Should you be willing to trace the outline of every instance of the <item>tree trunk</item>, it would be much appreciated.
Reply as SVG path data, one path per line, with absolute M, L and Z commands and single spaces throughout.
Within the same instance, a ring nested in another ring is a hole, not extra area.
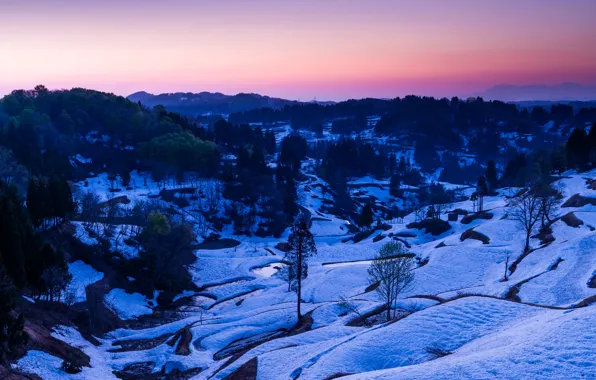
M 301 319 L 301 284 L 302 262 L 302 253 L 298 252 L 297 274 L 297 319 L 299 323 Z
M 391 319 L 391 305 L 390 301 L 387 305 L 387 321 L 390 321 Z
M 530 234 L 529 231 L 526 235 L 526 240 L 525 245 L 524 252 L 528 252 L 529 248 L 529 244 Z

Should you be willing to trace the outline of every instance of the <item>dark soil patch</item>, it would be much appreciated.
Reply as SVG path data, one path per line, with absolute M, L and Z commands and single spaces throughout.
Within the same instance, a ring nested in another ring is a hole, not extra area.
M 380 285 L 380 282 L 375 282 L 375 283 L 368 285 L 365 289 L 364 293 L 368 293 L 373 291 L 377 289 Z
M 20 372 L 19 371 L 4 367 L 5 366 L 0 366 L 0 379 L 7 380 L 43 380 L 38 375 L 32 374 L 28 374 Z
M 275 248 L 283 252 L 288 252 L 288 243 L 286 242 L 280 242 L 276 244 Z
M 359 232 L 358 227 L 357 227 L 353 224 L 345 224 L 344 226 L 346 227 L 349 233 L 357 233 Z
M 368 230 L 362 231 L 355 234 L 353 238 L 354 243 L 357 243 L 371 236 L 375 231 L 374 229 L 370 229 Z
M 352 373 L 349 373 L 342 372 L 331 375 L 323 380 L 331 380 L 343 377 L 352 375 Z
M 548 268 L 548 271 L 556 270 L 558 267 L 560 263 L 564 261 L 565 260 L 560 257 Z
M 29 334 L 29 341 L 25 350 L 39 350 L 50 354 L 64 360 L 68 359 L 75 365 L 90 367 L 90 358 L 79 348 L 73 347 L 62 341 L 52 336 L 54 321 L 46 319 L 49 313 L 40 313 L 36 319 L 32 319 L 30 315 L 26 317 L 24 330 Z
M 585 223 L 572 212 L 570 212 L 561 217 L 561 220 L 571 227 L 577 228 Z
M 424 220 L 417 222 L 410 223 L 405 227 L 409 228 L 420 229 L 418 230 L 424 229 L 426 233 L 430 233 L 434 236 L 437 236 L 451 229 L 451 225 L 447 222 L 443 220 L 439 219 L 424 219 Z
M 216 250 L 220 249 L 233 248 L 241 244 L 240 242 L 234 239 L 224 238 L 225 239 L 210 240 L 206 240 L 202 243 L 197 245 L 194 249 L 211 250 Z
M 596 303 L 596 295 L 593 295 L 583 300 L 574 306 L 575 307 L 579 308 L 580 307 L 584 307 L 589 306 L 595 303 Z
M 230 375 L 224 378 L 224 380 L 256 380 L 257 376 L 258 364 L 258 358 L 254 357 L 245 363 Z
M 377 242 L 382 240 L 387 237 L 386 236 L 382 234 L 380 234 L 375 237 L 374 237 L 372 241 L 375 242 Z
M 442 247 L 446 247 L 447 245 L 443 242 L 439 243 L 436 247 L 435 245 L 435 249 L 442 248 Z
M 162 344 L 168 340 L 173 334 L 165 334 L 158 337 L 149 339 L 122 340 L 117 341 L 113 342 L 112 346 L 121 346 L 119 348 L 108 350 L 108 352 L 115 352 L 113 353 L 122 352 L 139 351 L 151 349 L 156 347 Z
M 396 236 L 406 238 L 415 238 L 417 235 L 413 233 L 409 232 L 405 232 L 401 231 L 403 232 L 398 232 L 393 236 Z
M 461 209 L 457 208 L 459 209 L 455 209 L 449 213 L 452 213 L 458 215 L 464 215 L 464 216 L 469 214 L 470 213 L 466 210 Z
M 594 273 L 592 277 L 588 283 L 588 287 L 591 288 L 596 288 L 596 273 Z
M 596 199 L 594 198 L 584 197 L 578 194 L 575 194 L 569 198 L 561 207 L 563 208 L 572 207 L 581 207 L 589 204 L 592 205 L 596 205 Z
M 480 241 L 484 244 L 489 244 L 490 240 L 490 238 L 483 234 L 473 230 L 474 229 L 470 229 L 461 234 L 460 241 L 464 241 L 468 239 L 472 239 Z
M 326 218 L 320 217 L 313 217 L 309 220 L 314 221 L 318 221 L 331 222 L 331 220 Z
M 468 224 L 478 219 L 489 220 L 493 218 L 493 214 L 483 211 L 479 212 L 465 215 L 461 220 L 462 225 L 463 224 Z
M 194 368 L 184 371 L 178 369 L 174 369 L 167 373 L 166 374 L 165 365 L 160 371 L 154 372 L 155 364 L 154 362 L 141 362 L 137 363 L 134 363 L 125 367 L 120 371 L 113 371 L 114 374 L 121 379 L 128 380 L 135 380 L 139 379 L 148 380 L 180 380 L 193 378 L 203 371 L 201 368 Z
M 516 302 L 521 302 L 521 298 L 518 295 L 519 292 L 524 284 L 539 276 L 543 274 L 545 272 L 543 272 L 528 278 L 516 284 L 510 288 L 505 296 L 506 299 L 509 300 Z
M 175 351 L 176 355 L 181 355 L 186 356 L 190 355 L 190 350 L 189 345 L 192 339 L 192 334 L 189 327 L 187 326 L 175 335 L 172 341 L 178 340 L 178 344 Z
M 353 327 L 358 327 L 363 326 L 365 325 L 368 318 L 372 317 L 385 312 L 387 311 L 387 309 L 386 305 L 381 305 L 366 313 L 360 315 L 354 319 L 350 320 L 346 325 L 346 326 Z

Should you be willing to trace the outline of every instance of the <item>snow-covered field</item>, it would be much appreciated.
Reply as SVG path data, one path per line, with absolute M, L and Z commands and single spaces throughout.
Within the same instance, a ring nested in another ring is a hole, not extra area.
M 295 310 L 296 294 L 289 291 L 283 276 L 283 253 L 272 247 L 287 239 L 287 231 L 280 239 L 230 236 L 241 243 L 235 248 L 196 251 L 197 263 L 189 269 L 201 293 L 186 292 L 177 297 L 191 301 L 179 309 L 179 320 L 140 330 L 118 329 L 100 338 L 101 346 L 94 346 L 86 341 L 71 327 L 56 328 L 55 337 L 80 348 L 91 357 L 91 366 L 72 378 L 116 378 L 113 373 L 136 363 L 149 362 L 153 372 L 201 369 L 194 379 L 223 379 L 256 359 L 256 379 L 324 379 L 341 375 L 351 379 L 487 379 L 500 378 L 563 379 L 596 378 L 596 306 L 575 307 L 578 303 L 596 295 L 596 289 L 588 286 L 596 271 L 596 233 L 590 225 L 596 226 L 596 206 L 560 209 L 560 216 L 572 211 L 585 224 L 574 229 L 558 219 L 553 225 L 554 242 L 542 246 L 538 239 L 531 238 L 532 252 L 521 259 L 524 235 L 518 224 L 507 216 L 512 212 L 507 195 L 515 193 L 515 189 L 503 190 L 500 195 L 485 198 L 485 209 L 494 216 L 490 219 L 478 219 L 468 224 L 451 221 L 451 229 L 437 237 L 405 226 L 415 215 L 406 216 L 403 223 L 391 225 L 391 230 L 377 232 L 358 243 L 342 241 L 351 236 L 345 226 L 350 222 L 320 211 L 321 199 L 327 196 L 320 191 L 324 182 L 315 177 L 298 188 L 301 202 L 315 217 L 312 228 L 319 252 L 309 261 L 309 274 L 304 283 L 302 311 L 312 318 L 312 327 L 296 334 L 290 332 L 297 321 Z M 410 252 L 426 264 L 416 268 L 414 286 L 393 305 L 402 310 L 402 318 L 395 322 L 355 326 L 349 323 L 360 315 L 378 308 L 382 303 L 375 291 L 368 291 L 367 263 L 390 238 L 388 234 L 397 234 L 411 245 Z M 118 289 L 111 289 L 104 302 L 124 320 L 152 313 L 156 301 Z M 19 368 L 47 379 L 64 378 L 59 359 L 39 351 L 31 351 L 17 363 Z M 596 198 L 596 191 L 587 189 L 585 177 L 592 178 L 596 173 L 569 173 L 557 181 L 566 199 L 575 194 Z M 74 261 L 69 267 L 80 289 L 102 279 L 103 274 Z M 378 184 L 370 188 L 362 185 L 359 189 L 389 203 L 393 202 L 383 182 L 363 178 L 352 180 L 353 185 Z M 151 348 L 109 352 L 120 347 L 114 342 L 169 337 Z M 471 228 L 489 238 L 488 245 L 472 238 L 461 242 L 460 235 Z M 518 261 L 517 268 L 503 281 L 506 262 Z M 454 203 L 450 208 L 472 211 L 472 201 Z M 508 292 L 517 285 L 520 303 L 505 298 Z M 141 197 L 149 190 L 138 188 L 121 194 Z M 84 299 L 84 291 L 77 291 L 77 300 Z M 190 338 L 184 344 L 181 331 Z M 77 232 L 90 239 L 79 226 Z M 380 234 L 386 237 L 375 242 Z

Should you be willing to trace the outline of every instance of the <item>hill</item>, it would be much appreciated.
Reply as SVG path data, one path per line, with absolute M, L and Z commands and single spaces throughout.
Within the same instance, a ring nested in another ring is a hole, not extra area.
M 275 109 L 282 108 L 287 105 L 294 105 L 300 103 L 296 101 L 270 97 L 257 94 L 240 93 L 235 95 L 225 95 L 221 93 L 199 92 L 201 93 L 165 93 L 156 95 L 141 91 L 130 95 L 127 98 L 135 102 L 139 101 L 143 104 L 150 107 L 158 105 L 162 105 L 171 111 L 189 115 L 197 115 L 210 113 L 223 114 L 229 114 L 235 112 L 240 112 L 259 108 L 268 107 Z

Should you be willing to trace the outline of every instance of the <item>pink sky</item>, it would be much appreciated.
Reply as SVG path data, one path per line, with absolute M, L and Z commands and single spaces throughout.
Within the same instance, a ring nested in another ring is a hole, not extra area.
M 463 95 L 481 91 L 495 84 L 554 84 L 568 81 L 596 85 L 595 0 L 365 0 L 193 0 L 152 1 L 148 0 L 0 0 L 0 95 L 16 88 L 29 88 L 41 83 L 51 88 L 87 87 L 126 95 L 142 89 L 153 93 L 185 91 L 255 92 L 289 98 L 332 100 L 367 97 L 394 97 L 412 93 L 439 96 Z

